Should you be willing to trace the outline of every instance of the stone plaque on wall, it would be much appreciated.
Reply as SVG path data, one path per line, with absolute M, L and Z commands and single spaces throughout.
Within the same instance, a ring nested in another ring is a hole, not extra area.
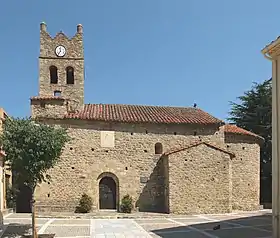
M 114 131 L 101 131 L 101 147 L 107 147 L 111 148 L 115 146 L 114 141 L 115 143 Z
M 140 177 L 140 183 L 147 183 L 148 182 L 148 178 L 146 177 Z

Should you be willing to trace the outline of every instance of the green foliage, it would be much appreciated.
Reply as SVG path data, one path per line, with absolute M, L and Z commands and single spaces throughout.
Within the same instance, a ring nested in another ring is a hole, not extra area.
M 79 204 L 80 205 L 76 207 L 76 211 L 74 212 L 79 213 L 87 213 L 91 211 L 93 203 L 92 200 L 92 198 L 86 194 L 83 194 L 80 200 Z
M 126 213 L 131 213 L 131 212 L 133 208 L 133 200 L 131 196 L 127 194 L 128 195 L 126 195 L 122 198 L 120 208 L 121 208 L 121 212 Z
M 3 128 L 3 132 L 0 136 L 0 143 L 6 154 L 5 160 L 10 164 L 13 175 L 14 184 L 17 185 L 23 183 L 29 187 L 34 191 L 37 184 L 47 180 L 51 178 L 45 173 L 57 163 L 62 152 L 64 146 L 70 139 L 65 128 L 58 128 L 40 123 L 35 122 L 29 118 L 24 119 L 16 118 L 8 118 L 4 121 Z
M 17 192 L 12 186 L 8 186 L 7 188 L 6 186 L 6 199 L 7 207 L 10 208 L 14 208 L 15 206 L 16 200 L 16 196 Z
M 234 123 L 238 126 L 261 136 L 265 139 L 264 144 L 261 149 L 261 166 L 262 176 L 268 177 L 271 176 L 272 145 L 272 79 L 263 81 L 263 83 L 254 83 L 253 87 L 248 91 L 245 92 L 243 96 L 238 97 L 239 103 L 235 103 L 231 102 L 231 110 L 229 120 Z

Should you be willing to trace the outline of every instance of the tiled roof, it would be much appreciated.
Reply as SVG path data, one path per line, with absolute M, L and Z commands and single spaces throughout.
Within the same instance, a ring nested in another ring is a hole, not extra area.
M 32 100 L 65 100 L 65 98 L 58 96 L 35 96 L 30 98 Z
M 235 125 L 229 124 L 227 124 L 220 127 L 224 129 L 225 133 L 230 133 L 235 134 L 246 135 L 256 137 L 262 139 L 263 139 L 262 137 L 256 134 L 239 127 L 238 127 Z
M 269 50 L 274 46 L 275 46 L 275 45 L 280 38 L 280 36 L 279 36 L 274 40 L 272 41 L 263 48 L 262 51 L 263 53 L 267 53 L 265 52 Z
M 169 151 L 165 153 L 164 154 L 164 155 L 168 155 L 190 149 L 190 148 L 195 147 L 199 145 L 204 144 L 210 147 L 223 152 L 229 154 L 231 156 L 235 156 L 235 154 L 226 150 L 226 149 L 220 147 L 216 145 L 212 144 L 208 142 L 199 141 L 195 141 L 193 142 L 189 145 L 185 147 L 181 148 L 174 149 Z
M 64 118 L 73 119 L 83 119 L 87 120 L 108 121 L 116 122 L 137 123 L 156 123 L 195 124 L 218 124 L 223 123 L 222 121 L 201 110 L 201 109 L 189 107 L 178 107 L 156 106 L 131 105 L 111 104 L 85 104 L 83 110 L 79 112 L 71 113 L 67 114 Z

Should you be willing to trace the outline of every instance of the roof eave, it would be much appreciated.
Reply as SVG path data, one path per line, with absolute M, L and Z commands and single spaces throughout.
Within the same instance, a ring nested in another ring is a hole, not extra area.
M 277 38 L 277 39 L 273 41 L 269 44 L 266 46 L 261 50 L 262 54 L 271 56 L 269 52 L 275 47 L 279 44 L 280 44 L 280 37 Z
M 83 120 L 92 121 L 108 122 L 125 123 L 129 123 L 127 124 L 136 123 L 134 124 L 143 123 L 161 124 L 171 125 L 169 124 L 178 125 L 193 125 L 208 126 L 212 126 L 210 125 L 217 126 L 215 125 L 219 126 L 224 124 L 224 122 L 222 121 L 213 122 L 209 123 L 201 123 L 179 122 L 165 122 L 147 121 L 133 121 L 115 120 L 107 120 L 88 118 L 81 118 L 77 116 L 71 116 L 73 117 L 65 116 L 64 115 L 63 119 L 72 120 L 78 120 L 85 121 Z
M 224 132 L 227 134 L 235 136 L 237 135 L 238 137 L 238 135 L 241 136 L 245 136 L 249 137 L 254 138 L 261 144 L 263 144 L 265 141 L 266 140 L 262 137 L 258 135 L 254 134 L 246 134 L 242 133 L 230 132 Z
M 56 97 L 50 98 L 52 97 L 48 98 L 33 97 L 29 99 L 32 101 L 49 101 L 58 100 L 62 101 L 66 100 L 66 98 L 60 97 Z

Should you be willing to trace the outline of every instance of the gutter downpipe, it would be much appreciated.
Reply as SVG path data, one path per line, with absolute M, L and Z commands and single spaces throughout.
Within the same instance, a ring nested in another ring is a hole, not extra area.
M 263 52 L 264 57 L 272 62 L 272 218 L 273 234 L 273 238 L 280 238 L 280 222 L 279 218 L 280 218 L 279 214 L 280 206 L 280 196 L 279 192 L 280 184 L 280 155 L 279 156 L 280 148 L 280 129 L 279 127 L 280 123 L 279 96 L 280 90 L 280 86 L 279 82 L 280 78 L 278 80 L 278 64 L 277 59 L 273 59 L 273 58 L 267 55 L 267 52 Z

